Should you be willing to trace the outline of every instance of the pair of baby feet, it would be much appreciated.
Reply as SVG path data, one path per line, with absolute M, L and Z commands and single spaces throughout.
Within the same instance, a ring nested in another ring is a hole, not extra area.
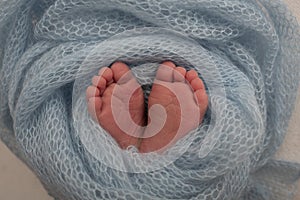
M 137 147 L 140 153 L 146 153 L 156 151 L 160 152 L 164 150 L 197 127 L 202 121 L 208 106 L 208 97 L 203 83 L 195 70 L 186 71 L 183 67 L 179 67 L 170 61 L 166 61 L 159 66 L 148 100 L 148 113 L 145 114 L 144 95 L 141 87 L 127 65 L 121 62 L 116 62 L 109 68 L 107 67 L 101 68 L 98 74 L 92 78 L 92 85 L 87 88 L 86 92 L 86 96 L 88 104 L 88 110 L 93 119 L 99 123 L 116 141 L 123 150 L 131 146 Z

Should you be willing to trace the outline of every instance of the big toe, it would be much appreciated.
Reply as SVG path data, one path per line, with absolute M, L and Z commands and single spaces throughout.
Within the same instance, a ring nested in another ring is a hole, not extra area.
M 169 61 L 166 61 L 162 63 L 158 68 L 156 75 L 156 79 L 161 81 L 172 82 L 173 80 L 173 72 L 176 66 L 173 62 Z

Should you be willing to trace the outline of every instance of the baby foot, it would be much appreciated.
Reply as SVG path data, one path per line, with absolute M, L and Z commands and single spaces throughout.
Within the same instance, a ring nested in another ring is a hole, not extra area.
M 145 153 L 155 151 L 162 151 L 169 147 L 192 130 L 198 127 L 203 119 L 208 106 L 208 97 L 206 93 L 204 85 L 202 81 L 195 70 L 191 70 L 187 72 L 184 68 L 175 66 L 174 62 L 164 62 L 158 69 L 154 83 L 149 98 L 148 104 L 149 110 L 148 119 L 149 123 L 145 130 L 141 144 L 139 149 L 141 153 Z M 161 123 L 162 119 L 161 114 L 153 109 L 151 114 L 151 107 L 157 104 L 161 105 L 165 110 L 166 118 L 161 130 L 157 134 L 153 136 L 153 130 Z
M 131 129 L 131 134 L 126 134 L 128 127 L 120 127 L 120 125 L 126 125 L 131 118 L 136 125 L 141 126 L 145 126 L 144 107 L 144 98 L 142 89 L 126 64 L 120 62 L 116 62 L 110 67 L 112 68 L 105 67 L 100 70 L 98 75 L 93 77 L 92 82 L 92 86 L 89 86 L 86 91 L 86 96 L 88 103 L 88 110 L 92 118 L 100 124 L 116 141 L 122 149 L 126 149 L 128 146 L 132 145 L 136 146 L 138 142 L 138 137 L 142 134 L 140 129 Z

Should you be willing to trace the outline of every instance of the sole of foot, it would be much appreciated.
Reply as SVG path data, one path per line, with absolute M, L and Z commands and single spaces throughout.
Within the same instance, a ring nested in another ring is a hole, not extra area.
M 194 70 L 186 71 L 183 67 L 177 66 L 172 62 L 168 61 L 160 65 L 157 71 L 155 80 L 151 91 L 149 97 L 148 105 L 149 109 L 148 118 L 148 125 L 144 132 L 142 141 L 139 149 L 140 153 L 158 152 L 162 152 L 178 141 L 178 140 L 186 135 L 192 130 L 198 127 L 201 122 L 202 122 L 208 106 L 208 98 L 203 81 L 199 78 L 198 73 Z M 160 105 L 164 110 L 164 112 L 158 109 L 152 109 L 156 105 Z M 157 131 L 157 127 L 162 127 L 161 130 Z M 165 116 L 164 116 L 160 113 L 165 113 Z
M 126 64 L 121 62 L 116 62 L 110 67 L 104 67 L 100 69 L 98 74 L 92 78 L 92 85 L 87 88 L 86 95 L 88 111 L 92 118 L 101 125 L 101 127 L 107 131 L 115 140 L 122 149 L 126 149 L 130 146 L 138 146 L 138 137 L 142 134 L 141 129 L 137 128 L 145 125 L 145 121 L 144 98 L 142 89 Z M 130 119 L 136 126 L 128 126 Z

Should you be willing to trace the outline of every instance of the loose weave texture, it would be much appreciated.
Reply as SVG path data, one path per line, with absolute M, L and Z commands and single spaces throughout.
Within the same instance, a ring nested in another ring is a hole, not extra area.
M 295 185 L 300 175 L 300 164 L 274 160 L 273 156 L 282 143 L 293 108 L 299 86 L 300 40 L 298 23 L 281 1 L 277 0 L 85 0 L 1 0 L 0 5 L 0 137 L 12 151 L 35 172 L 51 196 L 58 200 L 115 199 L 242 199 L 256 200 L 292 199 Z M 171 60 L 184 67 L 197 70 L 204 81 L 209 97 L 209 108 L 201 125 L 162 154 L 151 153 L 143 155 L 130 150 L 121 150 L 111 136 L 92 120 L 86 109 L 85 90 L 91 81 L 91 77 L 103 66 L 108 66 L 116 60 L 126 62 L 143 87 L 146 101 L 159 63 L 165 60 Z

